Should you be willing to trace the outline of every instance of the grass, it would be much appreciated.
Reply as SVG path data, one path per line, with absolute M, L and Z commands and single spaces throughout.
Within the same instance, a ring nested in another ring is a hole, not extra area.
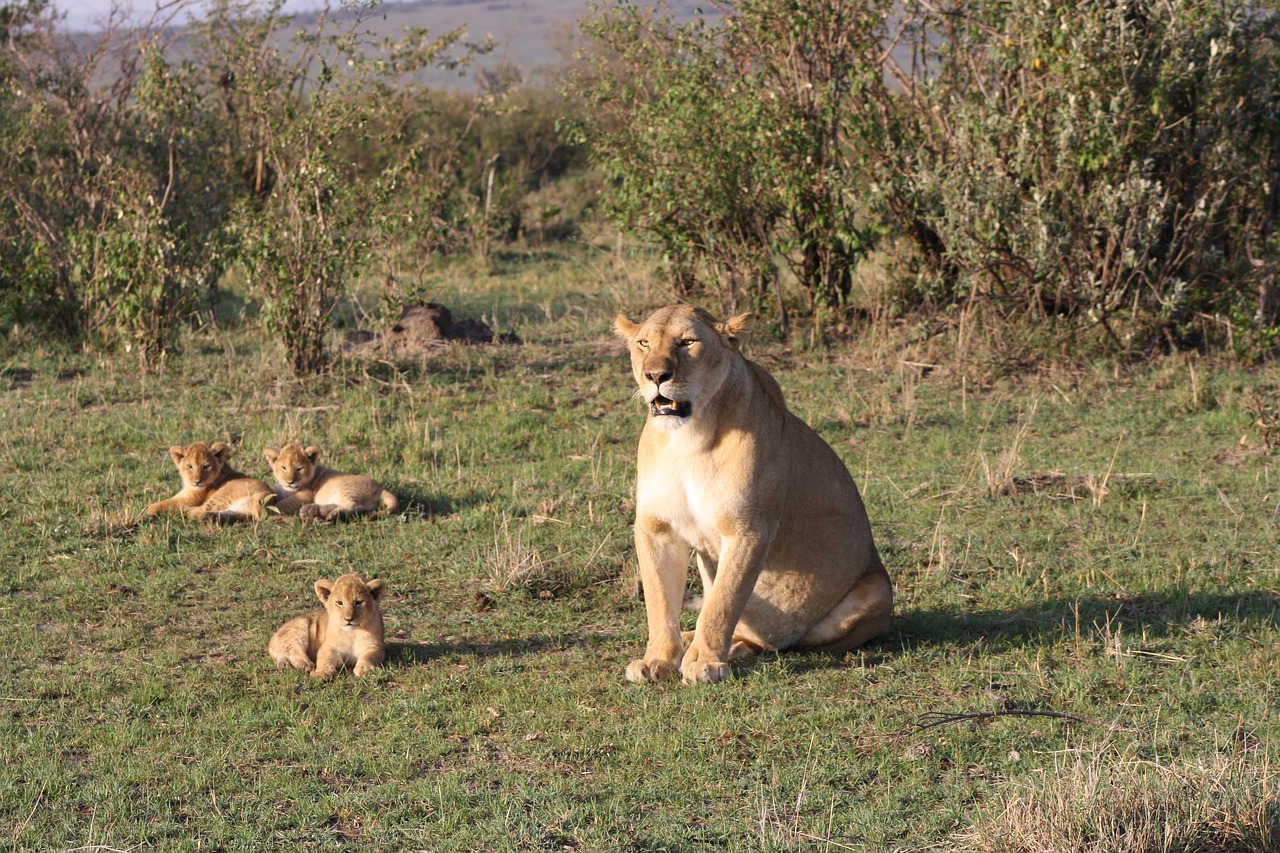
M 438 280 L 429 298 L 519 332 L 523 345 L 445 349 L 412 363 L 342 362 L 327 376 L 302 382 L 279 375 L 277 349 L 230 322 L 196 331 L 164 375 L 139 375 L 132 362 L 32 346 L 4 361 L 0 445 L 0 643 L 11 651 L 0 666 L 0 843 L 15 849 L 796 850 L 1280 850 L 1276 694 L 1280 664 L 1280 480 L 1270 418 L 1280 373 L 1178 358 L 1127 370 L 1050 371 L 1013 380 L 901 364 L 888 348 L 807 352 L 759 341 L 748 350 L 778 376 L 793 409 L 826 436 L 857 477 L 897 590 L 897 622 L 890 637 L 839 659 L 803 654 L 767 655 L 740 663 L 721 686 L 627 685 L 621 673 L 645 642 L 630 530 L 635 442 L 642 420 L 624 358 L 608 331 L 617 309 L 637 317 L 657 301 L 608 263 L 556 266 L 555 281 L 517 258 L 474 281 Z M 334 467 L 373 475 L 401 496 L 399 517 L 326 526 L 273 523 L 215 529 L 180 520 L 138 521 L 142 508 L 178 487 L 166 447 L 194 440 L 230 440 L 240 469 L 266 477 L 262 448 L 294 437 L 321 445 Z M 387 580 L 388 664 L 366 678 L 319 683 L 274 669 L 264 644 L 283 620 L 313 606 L 311 582 L 352 570 Z M 972 715 L 926 729 L 932 713 Z

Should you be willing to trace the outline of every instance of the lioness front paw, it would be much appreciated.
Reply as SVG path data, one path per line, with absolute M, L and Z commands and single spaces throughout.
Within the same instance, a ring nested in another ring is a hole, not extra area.
M 697 663 L 683 665 L 681 669 L 683 681 L 687 683 L 718 683 L 728 678 L 730 670 L 728 664 L 723 662 L 695 662 Z
M 651 660 L 637 659 L 630 662 L 626 670 L 625 677 L 629 682 L 636 683 L 658 682 L 674 676 L 676 672 L 673 662 L 665 660 Z
M 698 646 L 694 645 L 686 652 L 680 668 L 684 683 L 717 683 L 728 678 L 730 670 L 727 662 L 713 659 L 708 652 L 700 651 Z

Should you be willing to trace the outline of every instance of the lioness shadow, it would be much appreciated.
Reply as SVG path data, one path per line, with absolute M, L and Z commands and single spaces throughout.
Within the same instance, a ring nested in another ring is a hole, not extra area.
M 952 646 L 964 647 L 975 646 L 996 653 L 1018 648 L 1058 645 L 1078 634 L 1091 637 L 1118 630 L 1128 637 L 1142 636 L 1148 642 L 1181 635 L 1198 620 L 1212 622 L 1219 619 L 1256 628 L 1280 628 L 1280 595 L 1269 591 L 1191 592 L 1176 589 L 1121 598 L 1063 598 L 1047 600 L 1012 609 L 956 610 L 915 609 L 898 612 L 891 633 L 854 651 L 863 665 L 876 666 L 907 651 Z M 788 663 L 795 672 L 845 666 L 844 658 L 803 652 Z M 740 674 L 746 674 L 771 658 L 767 655 L 734 664 Z
M 1197 620 L 1224 620 L 1256 626 L 1275 627 L 1280 619 L 1280 595 L 1268 591 L 1194 592 L 1177 589 L 1115 598 L 1059 598 L 1008 610 L 945 611 L 921 609 L 900 613 L 893 632 L 880 643 L 890 653 L 923 646 L 983 643 L 986 648 L 997 650 L 1059 641 L 1064 637 L 1120 629 L 1127 635 L 1157 639 L 1179 634 Z

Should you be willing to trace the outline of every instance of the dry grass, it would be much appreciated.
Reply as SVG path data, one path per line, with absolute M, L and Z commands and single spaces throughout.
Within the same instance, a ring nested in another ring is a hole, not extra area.
M 1095 851 L 1131 851 L 1137 853 L 1263 853 L 1280 849 L 1280 802 L 1277 798 L 1277 773 L 1259 750 L 1245 747 L 1218 752 L 1194 764 L 1117 756 L 1105 748 L 1062 755 L 1050 772 L 1040 773 L 1007 784 L 986 816 L 973 825 L 960 839 L 963 849 L 991 853 L 1088 853 Z
M 552 571 L 552 567 L 539 551 L 528 544 L 527 524 L 512 529 L 511 519 L 504 516 L 499 526 L 495 529 L 493 547 L 484 551 L 482 559 L 486 568 L 490 591 L 499 594 L 520 590 L 531 591 L 547 580 Z

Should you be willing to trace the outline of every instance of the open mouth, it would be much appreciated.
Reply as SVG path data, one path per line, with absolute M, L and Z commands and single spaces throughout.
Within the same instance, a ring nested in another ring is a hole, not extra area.
M 652 415 L 656 417 L 665 416 L 672 416 L 680 418 L 687 418 L 691 413 L 691 403 L 687 401 L 675 401 L 659 395 L 650 402 L 650 410 Z

